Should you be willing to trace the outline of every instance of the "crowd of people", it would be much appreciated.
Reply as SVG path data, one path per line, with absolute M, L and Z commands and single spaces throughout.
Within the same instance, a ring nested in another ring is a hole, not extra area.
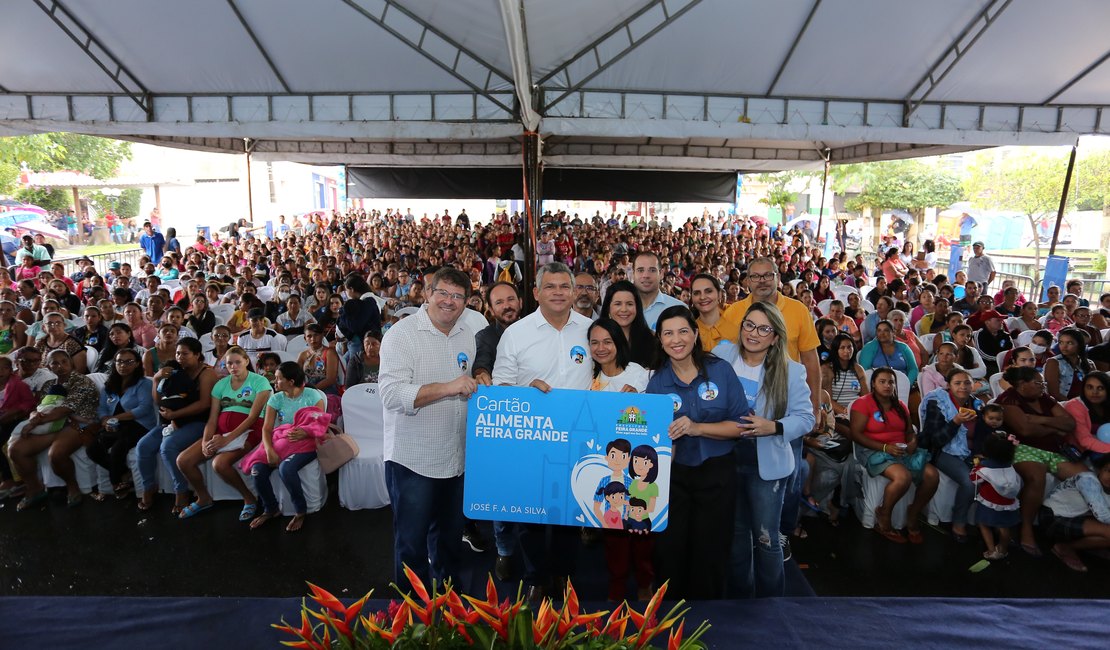
M 606 529 L 599 538 L 573 528 L 494 523 L 495 573 L 509 579 L 519 552 L 531 595 L 560 594 L 583 539 L 604 543 L 612 600 L 622 600 L 630 576 L 642 597 L 665 578 L 678 598 L 783 596 L 791 537 L 806 534 L 799 515 L 817 513 L 836 526 L 853 500 L 854 468 L 887 481 L 872 513 L 875 532 L 893 544 L 922 544 L 922 517 L 945 477 L 956 484 L 950 524 L 954 544 L 980 537 L 986 559 L 1001 560 L 1014 547 L 1040 557 L 1043 539 L 1070 570 L 1087 570 L 1080 553 L 1110 547 L 1110 407 L 1110 345 L 1099 329 L 1110 327 L 1110 293 L 1091 306 L 1076 280 L 1039 302 L 998 280 L 982 244 L 952 279 L 937 271 L 935 247 L 882 244 L 878 256 L 822 255 L 805 233 L 743 218 L 705 216 L 677 225 L 651 218 L 545 213 L 538 221 L 535 286 L 525 287 L 521 217 L 498 214 L 477 225 L 467 215 L 357 212 L 278 222 L 273 241 L 238 226 L 189 246 L 145 223 L 140 241 L 146 255 L 135 268 L 115 262 L 100 270 L 86 258 L 72 277 L 29 244 L 12 269 L 0 269 L 0 432 L 7 455 L 0 462 L 0 498 L 19 498 L 17 510 L 42 507 L 47 498 L 37 465 L 44 451 L 71 508 L 84 502 L 71 457 L 80 448 L 108 471 L 114 490 L 94 497 L 136 498 L 139 509 L 154 508 L 157 465 L 173 478 L 173 515 L 187 520 L 213 509 L 202 463 L 243 496 L 240 520 L 255 529 L 280 515 L 270 481 L 275 470 L 296 504 L 286 530 L 300 530 L 308 510 L 297 471 L 314 460 L 318 416 L 341 417 L 341 392 L 360 383 L 378 383 L 384 406 L 386 482 L 394 510 L 395 564 L 441 580 L 458 574 L 462 549 L 484 550 L 484 540 L 461 514 L 467 398 L 481 385 L 661 393 L 675 399 L 669 523 L 664 533 Z M 597 499 L 601 520 L 617 507 L 652 512 L 658 493 L 647 452 L 614 449 L 629 456 L 624 499 Z M 893 509 L 907 499 L 905 531 L 894 528 Z M 295 360 L 278 353 L 303 335 Z M 140 476 L 133 477 L 125 459 L 134 447 Z

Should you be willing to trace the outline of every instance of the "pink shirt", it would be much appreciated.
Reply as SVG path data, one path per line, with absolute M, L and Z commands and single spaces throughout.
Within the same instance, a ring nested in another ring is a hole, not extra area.
M 7 381 L 0 395 L 0 410 L 12 410 L 29 414 L 36 406 L 35 400 L 29 386 L 16 374 L 12 374 Z

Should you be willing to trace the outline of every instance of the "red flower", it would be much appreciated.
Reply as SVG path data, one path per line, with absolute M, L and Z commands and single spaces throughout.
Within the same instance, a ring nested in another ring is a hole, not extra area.
M 679 624 L 677 628 L 672 629 L 669 636 L 667 650 L 679 650 L 683 636 L 684 626 L 684 621 Z
M 312 600 L 338 614 L 345 615 L 346 609 L 343 605 L 337 598 L 327 591 L 311 583 L 307 583 L 312 593 Z

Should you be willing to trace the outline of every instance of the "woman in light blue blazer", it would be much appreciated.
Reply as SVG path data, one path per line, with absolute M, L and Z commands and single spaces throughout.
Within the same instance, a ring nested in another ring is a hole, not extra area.
M 784 596 L 783 552 L 778 537 L 784 497 L 798 457 L 791 444 L 813 430 L 815 420 L 804 367 L 786 355 L 787 331 L 781 312 L 771 303 L 754 302 L 742 322 L 738 344 L 722 342 L 713 352 L 731 363 L 751 403 L 755 404 L 753 412 L 739 423 L 742 435 L 734 450 L 737 465 L 737 493 L 730 567 L 726 593 L 729 598 L 770 597 Z

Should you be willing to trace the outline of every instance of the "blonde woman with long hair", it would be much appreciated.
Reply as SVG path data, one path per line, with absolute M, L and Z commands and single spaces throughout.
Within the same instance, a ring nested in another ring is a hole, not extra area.
M 784 500 L 799 461 L 801 439 L 814 428 L 815 422 L 804 366 L 791 360 L 786 353 L 787 329 L 781 312 L 771 303 L 754 302 L 742 320 L 737 344 L 723 342 L 713 352 L 731 363 L 754 411 L 739 423 L 741 437 L 735 448 L 737 476 L 737 489 L 731 559 L 726 596 L 730 598 L 773 597 L 784 595 L 783 549 L 778 536 Z

